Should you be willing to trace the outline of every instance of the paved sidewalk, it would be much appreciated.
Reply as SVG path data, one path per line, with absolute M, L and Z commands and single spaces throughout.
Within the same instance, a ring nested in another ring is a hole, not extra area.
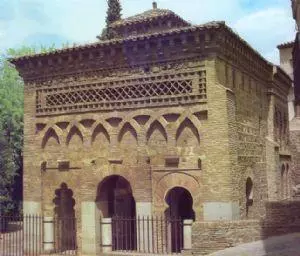
M 268 239 L 240 245 L 236 247 L 230 248 L 210 254 L 209 256 L 300 256 L 300 233 L 293 233 L 295 234 L 290 234 L 282 236 L 268 238 Z

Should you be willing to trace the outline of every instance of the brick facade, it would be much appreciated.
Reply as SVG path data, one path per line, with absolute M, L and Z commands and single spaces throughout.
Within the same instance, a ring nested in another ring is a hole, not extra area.
M 220 222 L 202 225 L 203 221 L 256 219 L 265 215 L 264 201 L 287 198 L 290 194 L 289 176 L 279 168 L 290 163 L 290 155 L 288 143 L 288 112 L 286 99 L 291 81 L 278 67 L 274 67 L 264 59 L 222 22 L 193 26 L 181 20 L 171 12 L 163 12 L 155 18 L 162 27 L 159 34 L 153 31 L 124 36 L 120 26 L 116 38 L 90 45 L 61 50 L 52 53 L 23 57 L 13 60 L 25 82 L 24 175 L 24 189 L 25 211 L 35 206 L 35 211 L 48 216 L 55 215 L 57 206 L 54 199 L 62 188 L 62 184 L 73 192 L 67 196 L 72 201 L 77 221 L 77 243 L 81 251 L 81 217 L 84 210 L 81 205 L 86 202 L 95 202 L 100 215 L 104 216 L 105 201 L 99 194 L 105 181 L 117 175 L 126 179 L 130 185 L 126 190 L 119 189 L 120 193 L 131 193 L 135 201 L 137 213 L 154 214 L 164 214 L 170 205 L 166 200 L 168 193 L 175 187 L 185 188 L 192 197 L 196 223 L 194 227 L 196 237 L 198 230 L 224 227 Z M 138 20 L 124 25 L 129 30 L 152 22 Z M 229 227 L 238 227 L 234 233 L 237 237 L 250 222 L 244 221 Z M 169 20 L 173 26 L 167 28 L 162 24 Z M 207 249 L 216 245 L 212 241 Z M 252 185 L 246 188 L 247 181 Z

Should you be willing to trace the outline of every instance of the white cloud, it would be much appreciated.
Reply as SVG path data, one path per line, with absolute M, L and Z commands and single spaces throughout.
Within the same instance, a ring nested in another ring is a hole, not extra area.
M 242 17 L 233 24 L 233 28 L 247 41 L 256 49 L 262 53 L 265 57 L 271 61 L 278 63 L 277 58 L 278 54 L 274 52 L 277 51 L 276 46 L 284 42 L 293 40 L 295 33 L 294 26 L 294 22 L 291 16 L 290 12 L 285 9 L 281 8 L 266 8 L 268 9 L 261 10 Z

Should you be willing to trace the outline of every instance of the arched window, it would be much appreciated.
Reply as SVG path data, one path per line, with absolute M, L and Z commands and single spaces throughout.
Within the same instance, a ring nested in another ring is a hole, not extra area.
M 289 177 L 290 173 L 289 172 L 289 165 L 287 162 L 286 167 L 286 176 L 285 174 L 286 178 L 285 176 L 286 190 L 286 198 L 289 198 L 290 194 L 290 184 L 289 179 L 290 181 Z
M 253 182 L 251 178 L 249 176 L 246 181 L 246 192 L 245 190 L 246 194 L 246 215 L 248 218 L 249 208 L 249 207 L 253 205 Z
M 282 164 L 281 169 L 281 178 L 280 182 L 281 186 L 281 198 L 284 199 L 285 195 L 285 166 L 286 165 Z

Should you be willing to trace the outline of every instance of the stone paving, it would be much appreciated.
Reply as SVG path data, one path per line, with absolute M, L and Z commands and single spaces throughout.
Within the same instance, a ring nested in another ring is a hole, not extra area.
M 293 233 L 295 234 L 290 234 L 282 236 L 268 238 L 268 239 L 240 245 L 236 247 L 230 248 L 210 254 L 209 256 L 268 256 L 300 256 L 300 233 Z

